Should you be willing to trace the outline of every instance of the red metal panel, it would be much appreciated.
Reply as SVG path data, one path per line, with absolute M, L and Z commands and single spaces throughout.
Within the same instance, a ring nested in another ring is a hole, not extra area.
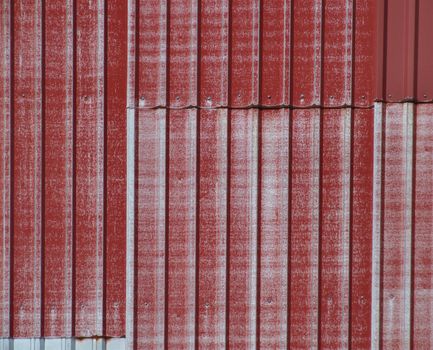
M 229 227 L 228 240 L 228 275 L 227 326 L 227 345 L 231 348 L 254 348 L 256 344 L 256 325 L 257 269 L 257 191 L 258 179 L 257 175 L 258 163 L 258 114 L 256 110 L 238 110 L 232 111 L 229 122 L 230 157 L 229 162 L 229 214 L 228 221 Z
M 433 219 L 433 203 L 432 199 L 433 193 L 433 135 L 431 131 L 433 130 L 433 109 L 431 104 L 421 104 L 416 107 L 415 121 L 416 139 L 415 150 L 416 158 L 414 159 L 415 165 L 415 180 L 414 235 L 413 259 L 414 264 L 413 271 L 414 287 L 413 304 L 413 344 L 414 348 L 431 348 L 433 345 L 433 331 L 432 326 L 433 281 L 432 277 L 433 255 L 432 249 L 433 245 L 432 235 Z
M 377 18 L 378 9 L 382 0 L 373 1 L 367 0 L 355 0 L 354 5 L 353 17 L 354 15 L 353 34 L 354 42 L 352 42 L 352 58 L 354 66 L 352 80 L 352 97 L 354 105 L 364 107 L 372 105 L 375 99 L 381 97 L 381 91 L 377 91 L 375 75 L 378 64 L 377 63 L 381 56 L 378 53 L 374 41 L 378 39 Z
M 137 34 L 137 48 L 134 41 L 133 46 L 137 51 L 137 74 L 136 78 L 138 82 L 137 98 L 139 107 L 149 107 L 162 106 L 166 105 L 166 89 L 167 49 L 167 1 L 161 0 L 151 0 L 147 1 L 137 1 L 137 14 L 136 12 L 138 26 L 136 36 Z M 128 11 L 132 12 L 132 8 Z
M 12 291 L 11 311 L 12 315 L 11 336 L 18 337 L 40 336 L 41 332 L 41 229 L 41 192 L 42 150 L 41 146 L 42 112 L 41 48 L 42 38 L 41 15 L 42 11 L 41 2 L 22 1 L 13 3 L 13 67 L 14 71 L 13 84 L 13 131 L 12 150 L 13 154 L 12 165 L 13 182 L 12 191 L 12 255 L 11 259 L 12 277 L 11 287 Z
M 371 109 L 354 110 L 354 115 L 352 127 L 352 174 L 351 235 L 351 273 L 350 288 L 351 292 L 350 299 L 350 336 L 352 349 L 365 349 L 370 348 L 371 334 L 371 286 L 372 250 L 371 233 L 373 214 L 372 198 L 373 194 L 373 147 L 374 115 Z
M 198 270 L 196 275 L 198 287 L 196 298 L 197 320 L 196 341 L 198 348 L 217 349 L 224 347 L 226 334 L 226 303 L 227 233 L 227 149 L 228 142 L 227 126 L 227 110 L 202 110 L 200 114 L 199 147 L 199 180 L 198 207 L 199 233 L 197 242 L 198 246 L 197 265 Z
M 433 47 L 431 43 L 429 34 L 432 28 L 431 15 L 433 8 L 431 1 L 425 0 L 406 0 L 386 1 L 382 0 L 378 2 L 377 27 L 378 36 L 376 40 L 378 49 L 378 57 L 376 78 L 377 82 L 377 98 L 390 102 L 416 101 L 425 102 L 433 101 L 433 90 L 431 83 L 433 76 Z
M 276 347 L 369 348 L 428 348 L 431 341 L 430 230 L 431 168 L 429 152 L 431 106 L 404 104 L 403 100 L 431 101 L 430 1 L 368 1 L 212 0 L 132 1 L 66 1 L 6 2 L 1 5 L 0 46 L 0 153 L 0 240 L 0 324 L 2 336 L 124 336 L 128 318 L 128 342 L 138 349 L 175 348 L 272 348 Z M 126 218 L 126 114 L 136 118 L 136 133 L 130 133 L 130 144 L 137 146 L 136 161 L 130 161 L 129 170 L 136 175 L 136 191 L 127 192 L 138 203 Z M 374 99 L 399 102 L 373 108 Z M 126 223 L 136 219 L 136 227 L 126 233 Z M 128 273 L 132 287 L 125 284 L 126 268 Z M 125 240 L 130 244 L 127 266 Z
M 290 44 L 291 6 L 290 2 L 285 0 L 265 0 L 261 2 L 261 30 L 260 44 L 261 54 L 260 58 L 261 100 L 261 104 L 268 106 L 288 105 L 290 93 L 289 77 L 290 71 Z
M 126 120 L 125 116 L 127 73 L 127 13 L 127 3 L 123 1 L 106 1 L 106 18 L 105 39 L 106 50 L 105 63 L 105 76 L 106 88 L 104 100 L 106 111 L 105 126 L 106 130 L 105 139 L 105 175 L 106 179 L 105 198 L 105 261 L 104 268 L 105 274 L 104 307 L 105 319 L 104 334 L 111 336 L 123 336 L 125 332 L 125 306 L 126 248 L 126 135 Z
M 288 109 L 262 111 L 262 147 L 260 163 L 261 167 L 261 194 L 260 243 L 259 247 L 260 255 L 259 259 L 260 267 L 260 298 L 258 298 L 260 319 L 258 332 L 260 341 L 260 347 L 266 349 L 287 348 L 288 342 L 288 320 L 289 264 L 288 258 L 289 246 L 289 164 L 290 113 Z
M 103 1 L 88 2 L 83 0 L 76 3 L 76 91 L 75 99 L 76 105 L 75 153 L 75 215 L 74 221 L 75 229 L 75 251 L 74 258 L 76 263 L 75 272 L 75 335 L 84 336 L 103 335 L 104 273 L 104 236 L 105 232 L 104 217 L 104 161 L 104 137 L 105 131 L 104 121 L 105 117 L 104 96 L 105 89 L 104 84 L 104 17 L 105 11 Z
M 319 190 L 319 177 L 321 126 L 320 113 L 318 109 L 294 110 L 292 118 L 291 162 L 292 166 L 291 175 L 291 186 L 290 269 L 290 346 L 294 348 L 318 348 L 319 316 L 319 283 L 319 203 L 320 199 Z
M 385 132 L 383 155 L 383 166 L 384 176 L 382 200 L 383 215 L 382 238 L 383 243 L 382 250 L 381 309 L 382 327 L 381 342 L 384 348 L 395 349 L 408 348 L 410 339 L 410 319 L 411 301 L 410 297 L 411 269 L 411 222 L 412 198 L 411 194 L 412 178 L 412 153 L 411 122 L 413 106 L 406 104 L 387 104 L 383 127 Z
M 353 14 L 354 8 L 354 1 L 338 0 L 331 0 L 324 2 L 323 8 L 324 16 L 322 25 L 323 27 L 323 44 L 322 48 L 323 52 L 323 82 L 322 86 L 323 92 L 323 103 L 328 106 L 337 106 L 350 105 L 352 101 L 351 91 L 353 70 L 353 51 L 354 44 L 352 41 L 354 37 L 353 32 L 354 18 Z
M 415 6 L 416 2 L 411 0 L 395 0 L 386 2 L 386 30 L 387 36 L 385 44 L 386 46 L 386 95 L 385 99 L 388 101 L 399 101 L 414 98 L 415 67 L 414 64 L 415 54 L 415 13 L 416 11 Z
M 167 58 L 168 62 L 167 91 L 167 105 L 175 108 L 193 106 L 197 104 L 197 42 L 198 38 L 197 27 L 197 11 L 198 7 L 197 0 L 174 0 L 169 2 L 168 9 L 168 27 Z
M 320 235 L 320 274 L 319 279 L 320 307 L 319 311 L 320 333 L 320 348 L 347 348 L 349 341 L 349 277 L 350 263 L 349 259 L 350 253 L 350 190 L 351 134 L 351 111 L 347 109 L 332 109 L 323 111 L 321 164 Z
M 259 67 L 258 63 L 259 53 L 259 4 L 258 0 L 235 0 L 230 2 L 229 55 L 229 95 L 229 105 L 237 107 L 246 107 L 258 104 L 258 83 Z
M 166 113 L 164 109 L 155 111 L 140 111 L 138 118 L 137 139 L 138 144 L 137 175 L 137 212 L 136 273 L 136 333 L 137 349 L 159 349 L 164 345 L 165 303 L 165 257 L 166 251 L 165 234 L 166 206 L 165 202 L 166 186 Z
M 293 16 L 292 43 L 293 49 L 292 54 L 293 66 L 292 99 L 292 105 L 301 107 L 310 106 L 319 106 L 321 102 L 322 64 L 322 33 L 323 5 L 320 0 L 308 0 L 304 1 L 293 1 Z
M 1 243 L 0 257 L 0 337 L 8 337 L 10 332 L 10 247 L 10 221 L 11 209 L 10 205 L 11 185 L 11 150 L 10 146 L 11 128 L 11 48 L 11 33 L 10 28 L 11 10 L 8 2 L 4 2 L 0 8 L 0 17 L 1 19 L 0 32 L 0 109 L 2 114 L 0 132 L 0 193 L 1 197 L 0 202 L 0 245 Z
M 70 336 L 72 331 L 72 254 L 73 214 L 72 204 L 73 190 L 73 161 L 73 34 L 72 9 L 72 2 L 54 1 L 45 4 L 45 27 L 52 29 L 45 32 L 45 69 L 44 140 L 44 241 L 43 249 L 44 258 L 44 290 L 43 331 L 45 336 Z
M 198 97 L 197 105 L 207 107 L 227 106 L 228 92 L 228 1 L 200 0 L 198 20 L 198 26 L 199 34 L 198 41 L 199 57 L 198 72 L 199 76 Z
M 195 110 L 170 111 L 167 128 L 168 134 L 167 158 L 168 156 L 166 198 L 167 202 L 166 233 L 166 317 L 165 322 L 166 330 L 165 334 L 167 347 L 175 349 L 192 349 L 194 344 L 195 330 L 195 297 L 196 289 L 195 282 L 196 260 L 196 227 L 197 223 L 196 202 L 196 145 L 197 123 Z
M 415 18 L 417 29 L 415 40 L 416 44 L 415 49 L 415 63 L 414 61 L 417 76 L 416 77 L 416 99 L 424 102 L 433 100 L 433 87 L 431 83 L 433 80 L 433 47 L 429 33 L 431 33 L 433 29 L 433 22 L 431 19 L 433 12 L 433 3 L 428 0 L 419 0 L 415 3 L 419 6 L 415 10 Z

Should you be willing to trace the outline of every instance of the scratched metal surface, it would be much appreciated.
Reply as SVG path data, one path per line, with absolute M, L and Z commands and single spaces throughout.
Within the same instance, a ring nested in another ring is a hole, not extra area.
M 380 349 L 430 349 L 433 345 L 432 213 L 433 177 L 433 105 L 410 102 L 431 100 L 431 47 L 428 43 L 430 1 L 312 0 L 122 0 L 7 1 L 0 5 L 0 242 L 0 349 L 56 348 L 97 349 L 256 349 Z

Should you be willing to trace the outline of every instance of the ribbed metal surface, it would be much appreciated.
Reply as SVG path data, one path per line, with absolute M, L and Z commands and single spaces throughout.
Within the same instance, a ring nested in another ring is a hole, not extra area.
M 126 342 L 126 349 L 284 349 L 288 348 L 367 349 L 430 349 L 433 343 L 432 227 L 433 157 L 433 105 L 412 103 L 430 101 L 429 1 L 311 0 L 173 0 L 119 1 L 89 0 L 47 1 L 4 1 L 0 8 L 0 195 L 0 349 L 37 347 L 116 348 Z M 70 337 L 94 337 L 79 342 Z
M 0 279 L 0 337 L 16 337 L 124 335 L 125 310 L 126 164 L 126 120 L 125 116 L 126 90 L 127 5 L 122 1 L 106 3 L 102 1 L 2 1 L 0 19 L 1 124 L 0 150 L 1 226 Z
M 207 348 L 211 349 L 294 348 L 369 348 L 371 341 L 371 293 L 373 193 L 375 54 L 375 32 L 376 4 L 370 1 L 207 1 L 178 0 L 174 1 L 130 1 L 129 25 L 129 182 L 128 279 L 127 337 L 138 349 L 157 349 L 165 346 L 175 349 Z
M 377 98 L 384 101 L 399 102 L 409 101 L 428 102 L 433 101 L 433 86 L 431 82 L 433 78 L 433 47 L 430 34 L 433 29 L 431 18 L 433 11 L 433 3 L 429 0 L 381 0 L 377 1 L 378 11 L 377 41 L 378 53 Z

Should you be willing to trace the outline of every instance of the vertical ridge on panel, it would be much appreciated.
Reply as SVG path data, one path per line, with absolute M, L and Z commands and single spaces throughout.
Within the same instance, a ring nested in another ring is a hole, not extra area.
M 167 162 L 168 166 L 167 193 L 167 201 L 166 264 L 166 287 L 165 346 L 169 348 L 184 349 L 193 349 L 195 345 L 195 330 L 196 244 L 196 160 L 197 113 L 195 109 L 170 110 L 167 123 L 168 136 Z M 168 49 L 167 104 L 173 108 L 193 106 L 197 104 L 197 40 L 198 36 L 197 17 L 198 4 L 197 0 L 174 0 L 169 3 L 168 16 Z
M 324 2 L 323 44 L 323 88 L 323 103 L 327 106 L 346 106 L 351 105 L 352 99 L 352 62 L 353 58 L 352 54 L 353 22 L 353 4 L 354 0 L 329 0 Z
M 316 105 L 320 105 L 321 99 L 321 76 L 322 34 L 321 30 L 322 22 L 322 0 L 306 0 L 304 1 L 295 1 L 293 7 L 294 12 L 292 17 L 294 21 L 293 26 L 293 44 L 292 61 L 293 72 L 292 74 L 293 80 L 292 85 L 293 93 L 293 105 L 302 107 Z
M 291 202 L 292 212 L 290 252 L 291 259 L 290 324 L 290 346 L 294 348 L 318 348 L 318 307 L 319 251 L 319 183 L 320 149 L 320 111 L 315 109 L 293 110 L 292 127 L 292 195 Z
M 348 348 L 349 342 L 349 279 L 350 231 L 350 201 L 351 123 L 351 109 L 328 109 L 323 111 L 323 123 L 322 176 L 322 221 L 321 238 L 322 242 L 321 255 L 321 309 L 320 316 L 321 334 L 319 348 L 339 349 Z
M 387 36 L 385 52 L 386 67 L 386 95 L 384 98 L 388 101 L 400 101 L 414 98 L 415 88 L 415 57 L 416 13 L 415 4 L 419 1 L 397 0 L 386 1 L 386 25 L 385 32 Z
M 260 333 L 260 346 L 266 349 L 287 349 L 288 313 L 288 243 L 289 235 L 288 228 L 289 180 L 288 176 L 289 166 L 289 110 L 276 110 L 262 111 L 262 174 L 261 229 L 261 245 L 259 249 L 261 253 L 260 312 L 260 329 L 256 331 Z
M 166 87 L 167 43 L 167 1 L 163 0 L 150 0 L 148 1 L 140 1 L 138 8 L 138 24 L 139 22 L 137 47 L 138 70 L 137 74 L 138 84 L 138 94 L 137 99 L 139 107 L 150 107 L 165 106 L 166 102 Z M 177 64 L 181 64 L 180 58 Z
M 136 142 L 137 138 L 136 127 L 136 119 L 137 113 L 135 100 L 137 91 L 137 31 L 138 12 L 136 0 L 127 0 L 127 7 L 128 16 L 127 29 L 127 69 L 126 124 L 126 231 L 126 267 L 125 328 L 126 350 L 136 350 L 136 297 L 137 293 L 136 284 L 136 219 L 136 175 L 137 171 Z
M 229 239 L 230 243 L 229 280 L 228 320 L 229 348 L 256 348 L 256 332 L 257 260 L 257 190 L 258 152 L 258 110 L 233 110 L 231 114 L 231 147 L 230 162 L 231 166 L 230 173 L 230 206 Z
M 382 180 L 384 177 L 383 161 L 384 147 L 383 133 L 384 125 L 384 117 L 383 113 L 384 105 L 381 103 L 375 103 L 374 112 L 374 146 L 373 153 L 373 206 L 372 229 L 372 272 L 371 295 L 371 349 L 379 349 L 381 341 L 381 311 L 382 307 L 381 300 L 382 290 L 381 292 L 382 282 L 382 242 L 383 220 L 383 185 Z
M 415 203 L 414 213 L 415 217 L 414 260 L 414 312 L 413 319 L 414 323 L 413 336 L 413 348 L 433 348 L 433 280 L 432 276 L 433 256 L 433 237 L 432 233 L 433 221 L 433 204 L 432 200 L 433 194 L 433 117 L 433 110 L 432 105 L 421 104 L 416 107 L 416 158 Z
M 166 123 L 166 113 L 164 109 L 152 111 L 138 111 L 138 118 L 137 181 L 137 221 L 136 266 L 137 270 L 136 283 L 136 345 L 138 349 L 159 349 L 164 346 L 165 290 L 165 264 L 166 254 L 165 249 L 166 205 L 165 201 L 166 185 Z M 166 102 L 167 34 L 167 1 L 155 0 L 151 1 L 139 2 L 138 8 L 137 69 L 138 108 L 147 107 L 165 106 Z
M 211 107 L 227 106 L 228 68 L 228 0 L 219 1 L 211 0 L 199 0 L 201 12 L 199 16 L 200 29 L 199 27 L 200 36 L 198 39 L 200 53 L 201 57 L 198 63 L 200 75 L 198 77 L 201 91 L 198 91 L 198 106 Z
M 126 247 L 125 243 L 126 203 L 126 160 L 125 156 L 126 150 L 126 108 L 127 60 L 127 3 L 122 0 L 107 1 L 106 38 L 107 51 L 106 64 L 106 128 L 106 248 L 105 271 L 106 277 L 105 316 L 105 336 L 125 336 L 125 253 Z
M 383 347 L 392 349 L 409 348 L 410 344 L 411 292 L 411 277 L 412 189 L 413 104 L 390 104 L 386 105 L 385 164 L 386 175 L 384 185 L 383 252 L 383 324 L 382 329 Z
M 41 330 L 41 152 L 41 141 L 42 117 L 41 112 L 42 88 L 41 45 L 42 47 L 41 6 L 41 1 L 22 1 L 13 3 L 14 50 L 13 55 L 14 59 L 13 116 L 14 130 L 13 151 L 13 212 L 12 216 L 13 226 L 13 271 L 11 312 L 13 316 L 12 337 L 39 337 Z
M 418 28 L 416 30 L 416 36 L 417 44 L 415 47 L 415 57 L 416 61 L 414 62 L 417 76 L 415 76 L 416 82 L 415 90 L 418 96 L 413 96 L 419 101 L 433 101 L 433 89 L 430 82 L 433 80 L 433 68 L 432 64 L 433 60 L 433 47 L 431 44 L 431 36 L 428 34 L 432 32 L 433 27 L 433 23 L 431 20 L 431 15 L 433 12 L 433 2 L 428 0 L 418 0 L 416 3 L 419 8 L 415 8 L 415 15 L 416 20 L 415 24 Z
M 196 348 L 219 349 L 225 347 L 226 319 L 225 309 L 226 301 L 226 274 L 227 187 L 227 110 L 203 109 L 198 112 L 199 123 L 198 128 L 198 159 L 199 166 L 197 184 L 198 215 L 197 260 L 196 331 Z M 199 55 L 198 70 L 198 105 L 209 108 L 227 106 L 228 78 L 228 1 L 200 0 L 199 26 L 198 51 Z
M 136 339 L 137 349 L 162 349 L 164 345 L 165 285 L 165 217 L 166 205 L 165 201 L 166 181 L 165 157 L 166 151 L 166 111 L 162 109 L 140 111 L 138 115 L 137 156 L 137 220 L 136 265 L 137 269 L 136 286 Z
M 231 107 L 246 107 L 258 104 L 259 100 L 259 4 L 259 0 L 234 0 L 231 4 L 231 16 L 230 41 L 231 45 L 229 78 Z
M 102 335 L 104 326 L 104 270 L 104 157 L 105 118 L 104 113 L 104 19 L 105 13 L 103 0 L 92 1 L 78 0 L 76 4 L 76 75 L 76 115 L 75 176 L 76 180 L 75 197 L 75 244 L 76 248 L 75 259 L 75 336 L 89 336 Z
M 0 106 L 1 115 L 0 124 L 0 222 L 0 243 L 1 247 L 0 252 L 0 337 L 8 337 L 10 330 L 10 271 L 11 227 L 10 223 L 11 213 L 11 208 L 10 204 L 11 198 L 11 105 L 11 67 L 13 67 L 11 60 L 11 11 L 10 2 L 4 1 L 0 7 L 0 16 L 1 20 L 0 31 Z
M 354 8 L 353 14 L 354 18 L 353 36 L 352 49 L 353 77 L 353 89 L 352 93 L 353 103 L 358 106 L 372 106 L 374 102 L 375 98 L 381 98 L 381 92 L 376 91 L 376 80 L 382 79 L 382 76 L 378 77 L 375 69 L 378 60 L 378 52 L 376 52 L 374 43 L 372 43 L 372 38 L 376 38 L 377 7 L 380 1 L 357 0 L 353 0 Z
M 351 237 L 352 241 L 351 252 L 351 263 L 352 267 L 351 276 L 351 332 L 350 336 L 352 349 L 370 349 L 371 333 L 371 313 L 372 253 L 373 187 L 373 164 L 374 150 L 373 146 L 374 132 L 374 112 L 370 109 L 355 109 L 354 113 L 352 131 L 353 129 L 352 182 L 352 228 Z
M 227 206 L 227 110 L 202 110 L 200 114 L 200 174 L 199 213 L 200 217 L 199 224 L 200 237 L 198 251 L 199 270 L 198 281 L 199 285 L 198 306 L 198 348 L 215 349 L 225 348 L 226 320 L 225 310 L 226 302 L 226 242 L 227 222 L 226 218 Z
M 197 101 L 197 11 L 198 6 L 197 0 L 171 0 L 170 5 L 169 34 L 169 62 L 166 63 L 169 65 L 169 81 L 168 100 L 171 107 L 186 107 L 196 105 Z
M 72 190 L 73 111 L 73 43 L 73 14 L 72 1 L 52 1 L 45 3 L 45 71 L 45 132 L 44 136 L 45 167 L 44 172 L 45 180 L 44 255 L 44 336 L 71 336 L 72 326 L 71 318 L 72 314 L 72 215 Z
M 289 80 L 288 71 L 290 56 L 289 48 L 290 44 L 290 30 L 286 30 L 290 27 L 290 1 L 286 0 L 262 0 L 262 6 L 263 12 L 261 13 L 262 19 L 261 48 L 262 52 L 261 59 L 261 104 L 272 106 L 289 104 L 288 97 L 290 95 L 288 81 Z
M 189 110 L 171 111 L 168 125 L 170 138 L 169 159 L 169 197 L 168 208 L 169 214 L 167 243 L 168 247 L 168 264 L 166 268 L 168 272 L 168 284 L 166 288 L 167 298 L 167 336 L 168 348 L 185 349 L 194 349 L 195 307 L 196 232 L 196 109 L 187 109 Z

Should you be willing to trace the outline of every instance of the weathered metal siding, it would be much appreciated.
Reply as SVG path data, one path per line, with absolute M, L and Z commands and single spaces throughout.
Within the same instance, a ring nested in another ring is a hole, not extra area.
M 116 348 L 124 345 L 95 338 L 76 342 L 69 337 L 126 337 L 128 349 L 257 348 L 395 349 L 430 348 L 433 341 L 432 233 L 433 109 L 431 101 L 431 48 L 428 42 L 430 1 L 312 0 L 138 0 L 120 1 L 88 0 L 48 1 L 2 1 L 0 33 L 0 195 L 0 255 L 0 339 L 0 350 L 12 346 L 7 337 L 26 338 L 15 342 L 15 348 Z M 42 337 L 57 337 L 44 343 L 34 339 Z
M 125 332 L 125 297 L 126 157 L 126 126 L 125 111 L 126 99 L 127 5 L 120 1 L 105 3 L 101 1 L 3 1 L 1 5 L 0 45 L 1 97 L 1 236 L 0 337 L 19 337 L 122 336 Z
M 180 1 L 130 1 L 129 22 L 129 105 L 130 141 L 135 134 L 135 143 L 130 143 L 130 222 L 128 234 L 128 287 L 127 334 L 129 341 L 140 349 L 175 348 L 317 348 L 369 348 L 371 341 L 371 294 L 373 194 L 374 117 L 376 47 L 370 43 L 376 38 L 376 4 L 370 1 Z

